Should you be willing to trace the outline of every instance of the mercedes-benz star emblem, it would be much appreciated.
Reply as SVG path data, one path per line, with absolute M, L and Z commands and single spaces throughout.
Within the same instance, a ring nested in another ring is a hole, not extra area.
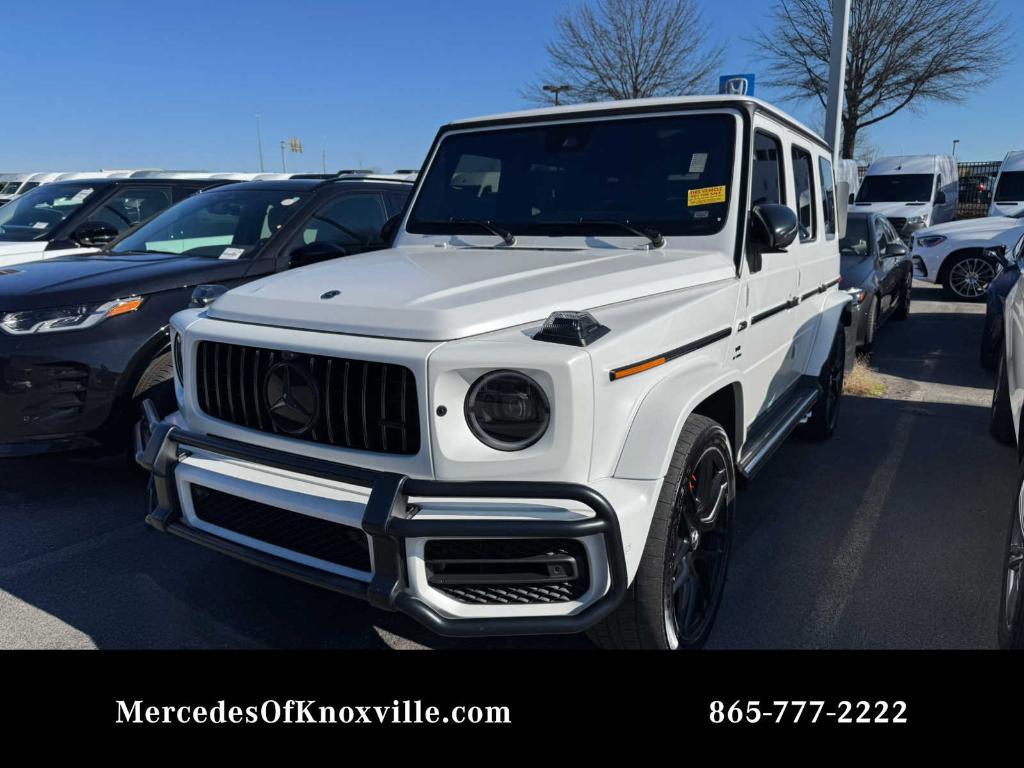
M 312 375 L 304 368 L 293 362 L 281 362 L 272 366 L 265 375 L 263 387 L 265 400 L 273 423 L 281 431 L 290 435 L 302 435 L 311 429 L 315 422 L 319 411 L 320 394 Z

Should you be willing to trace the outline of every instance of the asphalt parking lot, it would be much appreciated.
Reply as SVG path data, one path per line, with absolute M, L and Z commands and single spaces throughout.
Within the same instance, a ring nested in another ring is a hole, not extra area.
M 872 364 L 888 387 L 883 398 L 844 398 L 837 437 L 823 444 L 790 440 L 739 500 L 736 545 L 721 612 L 709 645 L 715 648 L 994 648 L 1005 528 L 1015 482 L 1015 453 L 989 438 L 987 424 L 992 375 L 976 365 L 984 306 L 945 302 L 935 288 L 918 285 L 910 320 L 889 323 L 879 332 Z M 590 646 L 584 637 L 519 640 L 450 641 L 432 636 L 408 618 L 376 611 L 362 603 L 285 579 L 148 530 L 142 522 L 144 478 L 120 461 L 52 458 L 4 461 L 0 468 L 0 648 L 366 648 Z

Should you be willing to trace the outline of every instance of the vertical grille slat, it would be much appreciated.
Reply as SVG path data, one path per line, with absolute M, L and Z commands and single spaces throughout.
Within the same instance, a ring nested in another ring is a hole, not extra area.
M 195 376 L 200 409 L 211 417 L 249 428 L 302 440 L 357 450 L 406 455 L 417 453 L 420 446 L 419 417 L 415 378 L 407 367 L 395 364 L 306 354 L 202 340 L 196 348 Z M 265 390 L 269 370 L 280 361 L 294 366 L 299 370 L 288 372 L 301 383 L 292 393 L 316 389 L 318 394 L 307 400 L 307 411 L 311 402 L 316 402 L 316 412 L 308 414 L 308 424 L 302 432 L 294 434 L 294 423 L 280 422 L 286 407 L 272 415 Z

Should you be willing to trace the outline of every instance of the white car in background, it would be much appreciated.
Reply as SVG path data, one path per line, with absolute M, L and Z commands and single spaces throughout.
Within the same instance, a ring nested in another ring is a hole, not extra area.
M 1012 151 L 1007 154 L 1000 168 L 989 213 L 993 216 L 1005 215 L 1010 216 L 1024 212 L 1024 151 Z
M 912 238 L 912 254 L 915 277 L 944 287 L 949 298 L 960 301 L 976 301 L 984 298 L 989 286 L 1001 270 L 1024 232 L 1024 211 L 1013 216 L 994 216 L 946 223 L 918 231 Z

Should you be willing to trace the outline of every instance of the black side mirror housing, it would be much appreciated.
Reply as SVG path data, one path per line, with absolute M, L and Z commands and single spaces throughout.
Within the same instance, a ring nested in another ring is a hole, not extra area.
M 762 253 L 784 252 L 797 237 L 799 232 L 799 223 L 796 213 L 789 207 L 778 204 L 763 204 L 754 207 L 751 212 L 751 240 L 756 249 Z
M 944 191 L 940 190 L 936 193 L 934 203 L 937 205 L 943 205 L 947 203 L 947 198 Z
M 909 250 L 905 244 L 901 243 L 891 243 L 887 245 L 885 255 L 889 257 L 901 257 L 906 256 L 909 252 Z
M 118 237 L 119 231 L 111 225 L 101 222 L 87 222 L 78 226 L 72 233 L 70 237 L 74 242 L 83 247 L 99 247 L 110 243 Z
M 292 251 L 289 257 L 289 269 L 317 263 L 345 256 L 349 253 L 341 246 L 331 242 L 314 242 L 299 247 Z

